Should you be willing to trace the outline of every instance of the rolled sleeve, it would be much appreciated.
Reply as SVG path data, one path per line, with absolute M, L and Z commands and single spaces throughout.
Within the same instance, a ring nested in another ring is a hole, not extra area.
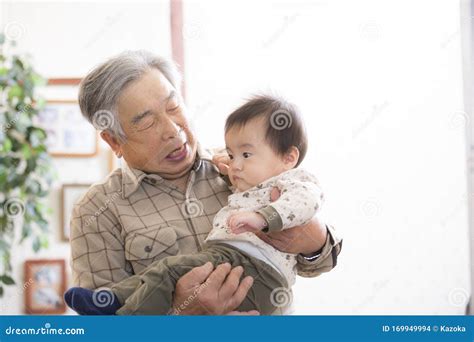
M 283 223 L 281 217 L 275 208 L 271 206 L 267 206 L 263 208 L 257 211 L 257 212 L 263 216 L 267 224 L 266 228 L 261 231 L 265 232 L 270 232 L 281 231 L 283 228 Z
M 316 277 L 333 269 L 337 264 L 337 258 L 341 251 L 343 239 L 338 235 L 333 227 L 329 225 L 326 225 L 327 231 L 327 236 L 326 241 L 322 249 L 319 257 L 315 260 L 311 261 L 307 260 L 301 255 L 297 255 L 297 272 L 300 276 L 309 278 Z

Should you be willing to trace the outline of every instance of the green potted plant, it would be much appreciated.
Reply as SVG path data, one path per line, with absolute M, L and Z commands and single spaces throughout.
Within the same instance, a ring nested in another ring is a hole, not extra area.
M 48 223 L 45 216 L 51 211 L 44 203 L 55 174 L 52 168 L 51 159 L 47 151 L 46 142 L 46 132 L 35 124 L 35 119 L 44 103 L 35 93 L 35 88 L 39 85 L 44 85 L 45 81 L 36 73 L 25 57 L 9 53 L 9 49 L 14 47 L 14 42 L 7 42 L 4 35 L 0 32 L 0 296 L 3 296 L 5 286 L 15 284 L 12 274 L 11 258 L 15 249 L 26 240 L 31 241 L 32 247 L 35 252 L 48 246 Z

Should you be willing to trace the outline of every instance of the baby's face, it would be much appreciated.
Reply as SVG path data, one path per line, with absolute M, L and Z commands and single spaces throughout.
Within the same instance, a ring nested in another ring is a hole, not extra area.
M 286 164 L 284 157 L 279 155 L 274 152 L 265 139 L 266 123 L 264 118 L 259 118 L 249 121 L 244 127 L 234 127 L 227 131 L 225 135 L 226 148 L 230 158 L 229 173 L 229 178 L 238 191 L 244 191 L 266 180 L 292 168 L 294 166 Z

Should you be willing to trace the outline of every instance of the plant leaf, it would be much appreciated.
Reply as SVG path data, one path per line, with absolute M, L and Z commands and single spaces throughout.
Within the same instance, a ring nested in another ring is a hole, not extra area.
M 16 97 L 21 97 L 23 94 L 23 89 L 18 85 L 13 85 L 8 93 L 8 97 L 10 100 Z
M 6 275 L 2 275 L 0 278 L 0 281 L 4 283 L 6 285 L 14 285 L 15 283 L 15 282 L 10 276 Z

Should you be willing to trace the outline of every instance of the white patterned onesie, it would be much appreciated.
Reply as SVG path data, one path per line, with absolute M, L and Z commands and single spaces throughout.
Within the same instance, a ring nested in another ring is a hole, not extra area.
M 213 228 L 205 241 L 224 243 L 235 247 L 250 255 L 271 265 L 286 279 L 289 287 L 294 284 L 296 276 L 296 254 L 283 253 L 261 240 L 253 233 L 247 232 L 240 234 L 233 234 L 226 224 L 228 216 L 239 211 L 250 211 L 260 213 L 265 219 L 268 225 L 265 231 L 272 232 L 294 227 L 308 223 L 314 216 L 322 204 L 323 194 L 318 184 L 316 177 L 302 169 L 292 169 L 277 176 L 271 178 L 243 192 L 236 192 L 228 197 L 228 205 L 222 208 L 215 216 L 213 222 Z M 274 202 L 270 202 L 270 193 L 275 186 L 280 190 L 280 198 Z

